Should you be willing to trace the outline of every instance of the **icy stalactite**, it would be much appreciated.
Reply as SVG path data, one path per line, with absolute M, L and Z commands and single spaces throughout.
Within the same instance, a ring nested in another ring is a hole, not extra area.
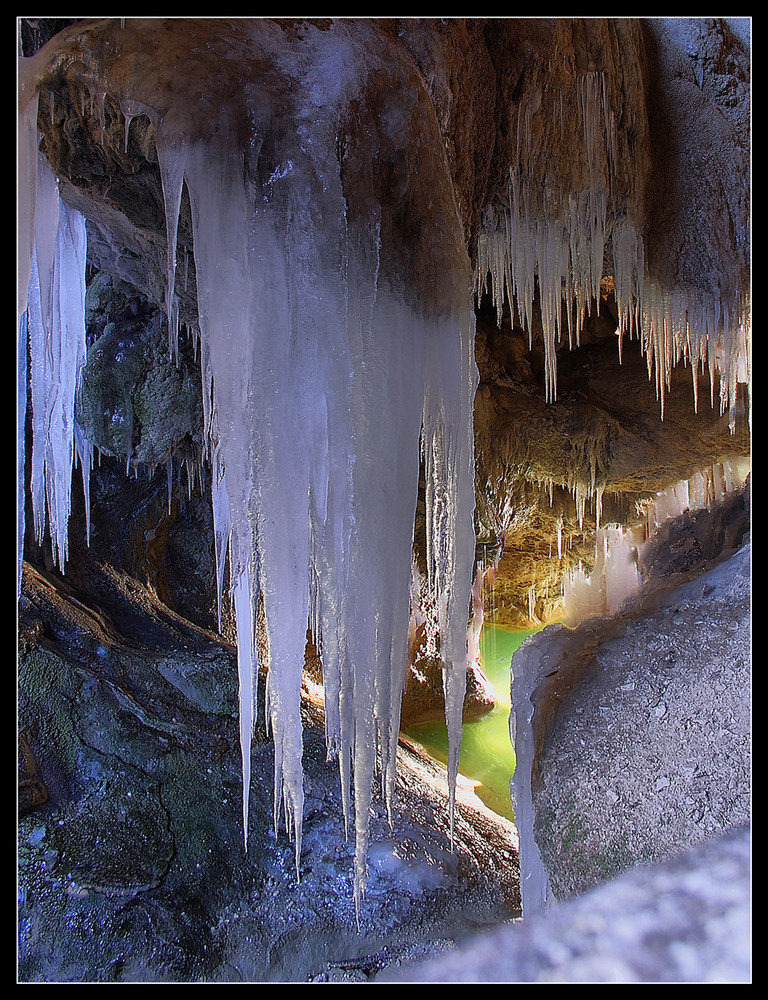
M 27 315 L 30 363 L 30 400 L 32 415 L 31 495 L 34 525 L 37 539 L 42 542 L 47 528 L 51 533 L 54 562 L 64 570 L 68 553 L 68 536 L 73 468 L 78 450 L 75 419 L 75 398 L 86 355 L 85 330 L 85 273 L 87 240 L 83 216 L 60 199 L 57 181 L 45 160 L 40 157 L 34 214 L 34 245 L 27 301 Z M 91 459 L 91 451 L 80 442 L 79 452 L 86 488 Z
M 488 277 L 499 318 L 505 300 L 516 305 L 522 325 L 532 333 L 534 295 L 538 288 L 545 357 L 546 399 L 555 400 L 557 393 L 556 351 L 565 332 L 570 346 L 578 345 L 581 326 L 592 301 L 599 303 L 611 169 L 616 154 L 613 119 L 602 74 L 590 73 L 580 76 L 574 96 L 582 124 L 581 155 L 584 161 L 584 189 L 548 193 L 545 199 L 540 198 L 541 177 L 536 175 L 542 168 L 532 147 L 530 118 L 542 104 L 541 93 L 524 99 L 519 108 L 517 163 L 509 171 L 505 205 L 486 217 L 486 228 L 478 240 L 477 294 L 485 290 Z
M 614 615 L 624 601 L 638 591 L 641 581 L 637 565 L 637 550 L 630 532 L 625 532 L 619 525 L 605 525 L 596 532 L 594 568 L 588 576 L 581 567 L 565 575 L 562 582 L 565 622 L 573 627 L 587 618 L 605 614 Z
M 237 632 L 238 664 L 239 717 L 243 788 L 242 800 L 244 844 L 247 851 L 248 839 L 248 818 L 250 795 L 251 771 L 251 741 L 254 723 L 255 665 L 255 641 L 254 608 L 251 575 L 245 567 L 234 580 L 233 592 Z
M 562 597 L 565 623 L 572 627 L 591 617 L 616 614 L 624 602 L 640 590 L 642 580 L 638 568 L 638 549 L 667 521 L 689 510 L 704 509 L 720 501 L 725 494 L 740 487 L 748 476 L 751 464 L 749 458 L 738 458 L 719 463 L 669 487 L 638 506 L 638 513 L 646 522 L 640 526 L 623 528 L 618 525 L 605 525 L 596 531 L 595 558 L 592 571 L 588 574 L 581 565 L 565 574 L 562 581 Z
M 178 150 L 169 150 L 162 140 L 162 131 L 157 144 L 157 151 L 160 164 L 163 187 L 167 242 L 166 285 L 166 312 L 168 327 L 168 337 L 171 356 L 178 362 L 179 315 L 176 286 L 178 217 L 179 218 L 184 176 L 184 157 L 179 155 Z M 147 113 L 145 106 L 129 102 L 123 102 L 122 109 L 126 119 L 126 136 L 130 116 Z
M 724 495 L 741 487 L 747 479 L 751 469 L 751 460 L 747 456 L 725 460 L 698 472 L 688 479 L 679 482 L 656 494 L 656 496 L 638 506 L 638 512 L 645 517 L 645 538 L 650 538 L 658 527 L 688 510 L 694 511 L 704 509 L 720 502 Z

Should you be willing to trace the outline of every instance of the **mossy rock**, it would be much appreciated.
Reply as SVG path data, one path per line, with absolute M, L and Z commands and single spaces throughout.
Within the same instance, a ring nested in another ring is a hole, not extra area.
M 89 349 L 77 405 L 77 417 L 86 437 L 101 453 L 124 460 L 133 467 L 140 464 L 153 468 L 172 457 L 195 458 L 200 454 L 202 437 L 202 406 L 200 369 L 194 359 L 192 347 L 182 338 L 178 363 L 172 357 L 168 342 L 166 321 L 162 311 L 156 311 L 107 323 L 102 334 Z

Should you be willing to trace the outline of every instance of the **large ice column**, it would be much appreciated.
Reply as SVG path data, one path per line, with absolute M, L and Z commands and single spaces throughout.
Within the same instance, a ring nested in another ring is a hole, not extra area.
M 226 550 L 237 620 L 244 783 L 243 810 L 247 841 L 250 747 L 257 648 L 254 635 L 257 603 L 262 602 L 267 634 L 267 715 L 275 745 L 275 830 L 283 825 L 294 836 L 297 871 L 300 867 L 303 799 L 300 694 L 307 626 L 322 651 L 328 754 L 338 757 L 345 817 L 355 831 L 355 894 L 358 906 L 364 890 L 371 799 L 376 774 L 380 772 L 385 802 L 391 807 L 401 697 L 407 661 L 413 533 L 422 454 L 427 468 L 431 581 L 440 609 L 441 644 L 451 691 L 463 680 L 474 550 L 472 405 L 477 379 L 473 356 L 474 329 L 468 261 L 464 252 L 452 276 L 452 298 L 435 306 L 393 282 L 392 220 L 375 190 L 366 188 L 378 149 L 401 140 L 396 107 L 376 127 L 394 132 L 367 138 L 370 148 L 354 146 L 359 174 L 344 176 L 338 132 L 350 67 L 360 64 L 343 25 L 316 35 L 317 58 L 294 67 L 286 56 L 280 72 L 301 72 L 291 89 L 290 129 L 256 98 L 248 114 L 252 134 L 244 147 L 237 128 L 200 140 L 170 132 L 155 115 L 159 156 L 171 233 L 182 181 L 188 187 L 192 212 L 209 449 L 214 468 L 214 509 L 220 580 Z M 429 206 L 414 204 L 424 223 L 424 255 L 431 254 Z M 463 697 L 451 696 L 453 743 L 458 739 Z M 448 224 L 458 247 L 461 229 L 442 217 L 440 241 Z M 169 304 L 174 268 L 169 264 Z

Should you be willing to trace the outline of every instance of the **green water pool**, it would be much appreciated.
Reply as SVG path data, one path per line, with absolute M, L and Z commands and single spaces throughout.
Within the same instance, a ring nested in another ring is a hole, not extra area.
M 515 756 L 509 734 L 510 696 L 510 661 L 513 653 L 533 631 L 522 631 L 496 626 L 485 625 L 481 633 L 480 650 L 483 670 L 497 691 L 497 703 L 493 711 L 477 720 L 464 722 L 459 764 L 459 772 L 476 784 L 475 793 L 494 812 L 513 820 L 514 816 L 510 799 L 509 784 L 515 769 Z M 411 739 L 420 744 L 432 758 L 446 765 L 448 746 L 446 725 L 440 721 L 408 726 L 404 731 Z

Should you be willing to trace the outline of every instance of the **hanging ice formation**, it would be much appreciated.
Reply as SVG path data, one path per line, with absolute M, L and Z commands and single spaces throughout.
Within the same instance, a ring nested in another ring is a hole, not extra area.
M 697 472 L 687 480 L 683 480 L 656 495 L 652 500 L 642 505 L 639 512 L 645 514 L 646 522 L 643 541 L 649 539 L 660 525 L 688 510 L 694 511 L 703 509 L 721 501 L 724 495 L 740 488 L 745 482 L 751 470 L 751 460 L 748 456 L 729 459 Z
M 58 183 L 45 159 L 37 156 L 37 99 L 33 99 L 24 108 L 19 127 L 19 170 L 23 194 L 19 206 L 19 339 L 18 343 L 19 389 L 19 580 L 20 584 L 24 525 L 24 449 L 23 445 L 27 376 L 29 381 L 32 419 L 31 494 L 35 534 L 39 543 L 49 530 L 55 564 L 63 569 L 67 559 L 72 476 L 76 457 L 81 464 L 86 498 L 91 460 L 90 448 L 78 433 L 75 420 L 75 396 L 85 358 L 85 286 L 86 234 L 84 217 L 59 198 Z M 31 360 L 29 376 L 26 369 L 27 352 Z
M 299 871 L 303 804 L 300 692 L 307 626 L 322 652 L 328 754 L 338 759 L 345 821 L 355 826 L 355 902 L 364 894 L 370 801 L 378 772 L 387 808 L 391 810 L 401 697 L 407 662 L 413 534 L 421 459 L 426 477 L 429 582 L 438 617 L 452 746 L 459 740 L 467 653 L 467 627 L 474 556 L 473 401 L 476 384 L 471 274 L 434 116 L 415 74 L 395 105 L 357 121 L 347 108 L 367 90 L 369 74 L 390 72 L 374 35 L 336 22 L 325 32 L 307 26 L 295 50 L 281 30 L 268 22 L 248 22 L 244 57 L 259 66 L 259 84 L 244 86 L 237 100 L 217 101 L 210 120 L 185 107 L 157 108 L 136 73 L 136 94 L 116 91 L 126 118 L 147 113 L 154 128 L 164 194 L 168 238 L 167 303 L 172 341 L 175 334 L 175 234 L 183 184 L 188 188 L 193 222 L 207 449 L 211 466 L 219 593 L 228 585 L 236 613 L 243 773 L 243 826 L 247 846 L 251 743 L 257 663 L 256 618 L 261 603 L 268 633 L 267 717 L 274 739 L 274 824 L 291 832 Z M 417 219 L 422 234 L 417 251 L 401 238 L 390 197 Z M 420 160 L 398 167 L 398 149 L 418 147 L 404 138 L 410 128 L 419 131 Z M 128 21 L 122 39 L 143 26 Z M 100 80 L 87 85 L 102 93 L 109 85 Z M 180 26 L 205 33 L 206 23 Z
M 626 600 L 638 592 L 642 585 L 642 578 L 638 568 L 638 555 L 644 545 L 665 522 L 689 510 L 702 510 L 721 500 L 724 495 L 742 486 L 750 472 L 751 463 L 749 458 L 740 457 L 725 461 L 696 473 L 689 479 L 680 481 L 638 506 L 638 514 L 644 515 L 645 523 L 630 529 L 616 525 L 599 526 L 596 532 L 594 566 L 589 574 L 581 566 L 563 575 L 562 584 L 564 620 L 567 625 L 574 626 L 591 617 L 615 614 Z
M 484 231 L 479 235 L 476 285 L 478 298 L 486 289 L 490 277 L 490 291 L 499 317 L 505 301 L 517 310 L 523 328 L 532 331 L 534 293 L 538 288 L 545 353 L 546 399 L 554 400 L 557 392 L 556 350 L 566 335 L 569 346 L 578 345 L 583 322 L 592 305 L 600 307 L 600 287 L 606 259 L 606 273 L 613 275 L 619 321 L 617 332 L 620 361 L 623 335 L 639 338 L 648 363 L 649 377 L 655 380 L 662 418 L 672 370 L 679 362 L 691 365 L 695 406 L 698 404 L 698 373 L 709 370 L 712 406 L 716 396 L 721 413 L 729 411 L 733 432 L 738 383 L 750 383 L 749 288 L 717 289 L 712 293 L 681 285 L 672 290 L 664 288 L 649 272 L 642 234 L 632 214 L 634 198 L 633 192 L 621 189 L 617 121 L 621 115 L 614 110 L 607 73 L 586 72 L 577 77 L 574 92 L 552 96 L 537 90 L 518 104 L 516 161 L 510 167 L 505 198 L 496 202 L 485 212 Z M 579 122 L 579 134 L 569 139 L 569 165 L 574 164 L 574 177 L 565 168 L 553 176 L 543 157 L 541 144 L 551 140 L 558 148 L 565 147 L 566 121 Z M 545 126 L 539 125 L 538 139 L 534 140 L 533 120 L 549 117 Z M 541 140 L 541 127 L 549 128 L 547 139 Z M 565 103 L 571 101 L 575 105 L 569 117 Z
M 269 643 L 267 709 L 275 744 L 275 828 L 282 817 L 295 838 L 297 871 L 301 852 L 302 798 L 300 692 L 307 621 L 322 647 L 328 751 L 339 760 L 345 816 L 355 819 L 355 885 L 358 902 L 364 886 L 370 803 L 375 769 L 380 766 L 385 800 L 391 806 L 410 610 L 408 601 L 421 437 L 428 485 L 430 576 L 440 609 L 442 656 L 456 670 L 446 670 L 448 703 L 463 679 L 474 538 L 472 519 L 472 329 L 466 277 L 457 274 L 459 295 L 444 319 L 433 319 L 381 279 L 382 256 L 391 250 L 382 240 L 379 206 L 364 217 L 351 218 L 336 152 L 335 113 L 344 96 L 343 49 L 335 40 L 317 61 L 318 75 L 301 78 L 309 103 L 297 109 L 295 146 L 288 142 L 266 171 L 258 158 L 243 168 L 242 151 L 218 142 L 165 144 L 161 127 L 157 134 L 167 206 L 176 205 L 183 177 L 192 203 L 209 440 L 216 481 L 214 510 L 220 566 L 228 545 L 230 584 L 236 597 L 246 838 L 257 602 L 263 600 Z
M 566 624 L 573 626 L 590 617 L 602 615 L 614 615 L 623 603 L 638 590 L 641 580 L 637 564 L 637 555 L 635 542 L 630 532 L 625 532 L 620 525 L 605 525 L 596 531 L 594 568 L 590 574 L 586 574 L 581 566 L 563 577 L 563 602 Z

